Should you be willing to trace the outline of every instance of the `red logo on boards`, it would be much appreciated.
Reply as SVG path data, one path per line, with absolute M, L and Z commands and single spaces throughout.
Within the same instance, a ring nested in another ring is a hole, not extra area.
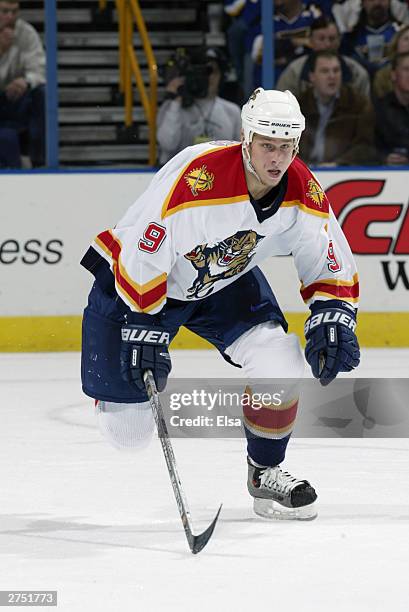
M 381 194 L 385 184 L 385 180 L 375 179 L 357 179 L 344 181 L 337 183 L 326 190 L 327 195 L 336 216 L 342 216 L 341 224 L 352 251 L 356 254 L 366 254 L 385 255 L 390 253 L 396 255 L 409 255 L 409 206 L 405 208 L 403 203 L 390 203 L 374 204 L 366 203 L 356 206 L 352 206 L 353 202 L 359 198 L 374 197 Z M 384 223 L 392 223 L 399 221 L 397 229 L 395 225 L 382 236 L 370 235 L 369 230 L 371 224 Z

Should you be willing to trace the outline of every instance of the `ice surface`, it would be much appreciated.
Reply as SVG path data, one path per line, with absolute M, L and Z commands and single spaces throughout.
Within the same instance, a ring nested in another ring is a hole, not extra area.
M 70 612 L 235 611 L 267 610 L 345 612 L 401 612 L 409 610 L 409 589 L 407 585 L 409 526 L 409 439 L 293 439 L 284 466 L 299 477 L 309 478 L 319 493 L 317 521 L 305 523 L 270 522 L 255 516 L 246 489 L 245 441 L 241 440 L 173 440 L 180 475 L 189 501 L 196 531 L 203 530 L 211 521 L 220 502 L 224 504 L 215 533 L 205 550 L 196 557 L 189 553 L 158 440 L 139 453 L 121 453 L 105 444 L 95 426 L 92 401 L 80 392 L 78 354 L 52 354 L 0 355 L 1 408 L 0 454 L 0 589 L 58 589 L 58 611 Z M 241 376 L 241 372 L 226 365 L 215 352 L 174 352 L 174 375 Z M 380 350 L 365 350 L 359 376 L 372 377 L 408 376 L 409 350 Z

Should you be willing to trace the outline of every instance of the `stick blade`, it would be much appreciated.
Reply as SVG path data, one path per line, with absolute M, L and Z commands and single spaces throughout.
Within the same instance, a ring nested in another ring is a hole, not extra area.
M 210 539 L 212 535 L 217 521 L 222 507 L 222 504 L 221 504 L 214 519 L 207 529 L 202 533 L 198 535 L 192 535 L 192 540 L 188 542 L 192 553 L 195 554 L 199 553 L 206 545 Z

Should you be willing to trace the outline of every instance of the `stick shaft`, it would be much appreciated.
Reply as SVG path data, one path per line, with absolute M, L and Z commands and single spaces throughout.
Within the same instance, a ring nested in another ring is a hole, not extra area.
M 190 513 L 177 469 L 175 457 L 169 436 L 162 408 L 154 379 L 151 371 L 147 370 L 144 375 L 145 386 L 156 423 L 162 448 L 180 515 L 185 532 L 190 548 L 192 548 L 193 540 L 194 536 L 192 531 Z

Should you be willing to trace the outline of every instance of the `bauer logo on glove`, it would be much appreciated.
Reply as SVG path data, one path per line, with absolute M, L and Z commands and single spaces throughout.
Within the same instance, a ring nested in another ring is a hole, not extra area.
M 360 356 L 359 345 L 355 334 L 356 322 L 355 310 L 347 303 L 335 300 L 316 301 L 310 307 L 312 312 L 305 325 L 305 335 L 307 342 L 305 350 L 306 359 L 311 367 L 314 377 L 320 380 L 321 385 L 325 386 L 335 379 L 339 372 L 348 372 L 359 366 Z
M 120 354 L 120 367 L 122 379 L 127 382 L 134 384 L 142 393 L 145 389 L 145 385 L 143 377 L 145 371 L 148 370 L 152 371 L 156 385 L 159 391 L 164 390 L 171 367 L 170 357 L 167 349 L 170 339 L 170 334 L 162 328 L 154 325 L 150 326 L 145 322 L 150 315 L 139 315 L 143 325 L 129 324 L 122 326 L 121 331 L 122 344 Z M 133 314 L 134 318 L 138 315 Z
M 144 329 L 139 326 L 129 327 L 122 327 L 121 332 L 121 337 L 124 342 L 139 342 L 153 344 L 164 344 L 168 345 L 170 341 L 169 333 L 158 330 Z
M 304 333 L 306 335 L 310 329 L 322 324 L 331 324 L 338 323 L 345 326 L 349 327 L 353 332 L 356 327 L 356 322 L 354 316 L 338 311 L 325 310 L 318 313 L 310 316 L 305 324 Z

